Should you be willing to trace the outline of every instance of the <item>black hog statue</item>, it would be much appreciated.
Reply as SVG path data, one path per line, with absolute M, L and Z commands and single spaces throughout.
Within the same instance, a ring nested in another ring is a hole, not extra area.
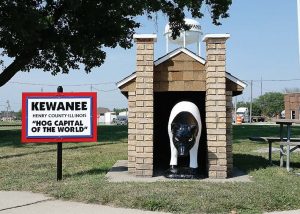
M 188 179 L 199 178 L 198 173 L 198 150 L 202 127 L 200 113 L 198 107 L 194 103 L 187 101 L 181 101 L 174 106 L 171 111 L 168 124 L 168 132 L 170 141 L 171 153 L 170 168 L 166 171 L 165 176 L 168 178 L 184 179 Z M 187 157 L 189 154 L 190 158 L 189 167 L 178 166 L 178 158 L 183 157 Z

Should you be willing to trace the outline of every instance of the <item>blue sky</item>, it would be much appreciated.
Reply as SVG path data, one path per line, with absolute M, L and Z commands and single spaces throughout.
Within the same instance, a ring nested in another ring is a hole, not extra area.
M 231 17 L 222 20 L 222 26 L 214 26 L 212 23 L 206 8 L 202 8 L 205 13 L 205 17 L 199 20 L 204 34 L 211 33 L 228 33 L 232 36 L 227 42 L 227 71 L 238 78 L 246 81 L 263 79 L 262 86 L 262 93 L 273 91 L 277 91 L 281 92 L 286 88 L 300 88 L 300 80 L 286 81 L 268 81 L 271 80 L 279 80 L 300 79 L 300 71 L 298 51 L 297 14 L 296 0 L 254 0 L 248 1 L 238 0 L 234 0 L 229 12 Z M 18 111 L 21 107 L 21 96 L 22 92 L 33 92 L 40 91 L 49 92 L 56 91 L 57 85 L 62 85 L 65 91 L 98 91 L 98 106 L 107 107 L 111 109 L 116 108 L 127 107 L 127 100 L 117 89 L 115 83 L 132 73 L 135 68 L 135 45 L 132 49 L 126 50 L 119 48 L 111 49 L 107 49 L 107 58 L 104 64 L 100 67 L 93 70 L 91 74 L 86 74 L 83 70 L 77 71 L 72 71 L 67 75 L 61 75 L 53 76 L 49 73 L 44 73 L 43 71 L 33 70 L 28 73 L 20 72 L 16 75 L 4 86 L 0 88 L 0 111 L 6 110 L 6 101 L 9 100 L 12 110 Z M 164 28 L 167 23 L 167 18 L 158 13 L 158 22 L 156 23 L 143 17 L 136 18 L 142 23 L 142 27 L 136 30 L 137 33 L 154 33 L 158 35 L 158 40 L 155 45 L 155 60 L 165 54 L 165 39 L 163 36 Z M 261 92 L 261 81 L 253 81 L 253 98 L 258 97 Z M 250 101 L 250 84 L 245 90 L 243 94 L 237 97 L 237 101 Z M 205 50 L 204 43 L 202 43 L 202 55 L 205 59 Z M 188 46 L 193 52 L 196 46 Z M 79 86 L 71 86 L 69 85 L 87 84 Z M 7 65 L 10 59 L 5 59 Z M 19 84 L 21 83 L 31 83 L 29 84 Z

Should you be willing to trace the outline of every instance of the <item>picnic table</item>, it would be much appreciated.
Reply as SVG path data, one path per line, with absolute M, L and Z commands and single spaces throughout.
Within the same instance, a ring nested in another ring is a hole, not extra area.
M 249 137 L 250 140 L 255 141 L 264 141 L 268 143 L 269 145 L 269 161 L 271 165 L 272 163 L 272 143 L 277 142 L 279 143 L 280 147 L 280 166 L 283 167 L 284 161 L 284 156 L 286 156 L 286 167 L 287 171 L 290 171 L 290 154 L 294 151 L 299 148 L 300 150 L 300 138 L 291 138 L 291 126 L 294 124 L 300 124 L 300 120 L 288 119 L 277 119 L 273 121 L 280 125 L 280 130 L 279 137 Z M 285 137 L 284 134 L 283 129 L 285 125 L 287 128 L 287 133 Z M 290 147 L 293 146 L 292 148 Z

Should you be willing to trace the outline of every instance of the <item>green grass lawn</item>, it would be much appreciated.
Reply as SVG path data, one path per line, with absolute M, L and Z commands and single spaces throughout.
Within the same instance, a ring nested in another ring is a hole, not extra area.
M 21 125 L 21 121 L 0 121 L 0 126 L 3 125 Z
M 234 166 L 239 168 L 248 173 L 252 178 L 253 182 L 243 183 L 213 183 L 202 181 L 174 181 L 147 183 L 135 183 L 131 182 L 121 183 L 109 183 L 104 177 L 107 172 L 116 161 L 122 159 L 127 159 L 127 126 L 102 126 L 98 128 L 99 133 L 98 142 L 94 143 L 63 143 L 63 179 L 60 183 L 56 181 L 56 144 L 20 144 L 20 129 L 0 130 L 0 190 L 10 190 L 29 191 L 43 193 L 62 199 L 67 200 L 106 204 L 115 206 L 164 211 L 179 213 L 228 213 L 234 209 L 239 213 L 261 213 L 265 211 L 300 209 L 300 177 L 293 172 L 300 170 L 300 153 L 292 153 L 292 167 L 296 170 L 291 173 L 286 172 L 285 168 L 279 168 L 279 153 L 273 153 L 274 166 L 268 166 L 267 153 L 262 154 L 255 152 L 257 149 L 267 147 L 268 144 L 252 142 L 246 139 L 250 136 L 277 136 L 280 129 L 276 126 L 241 125 L 234 126 L 233 135 Z M 300 135 L 300 126 L 293 126 L 293 136 Z

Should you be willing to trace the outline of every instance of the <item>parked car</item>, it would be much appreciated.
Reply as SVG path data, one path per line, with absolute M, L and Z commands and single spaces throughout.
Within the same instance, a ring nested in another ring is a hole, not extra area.
M 262 116 L 252 116 L 252 122 L 265 122 L 266 121 L 266 117 Z
M 113 121 L 117 124 L 115 125 L 127 125 L 128 124 L 128 120 L 126 116 L 117 116 L 117 118 Z

